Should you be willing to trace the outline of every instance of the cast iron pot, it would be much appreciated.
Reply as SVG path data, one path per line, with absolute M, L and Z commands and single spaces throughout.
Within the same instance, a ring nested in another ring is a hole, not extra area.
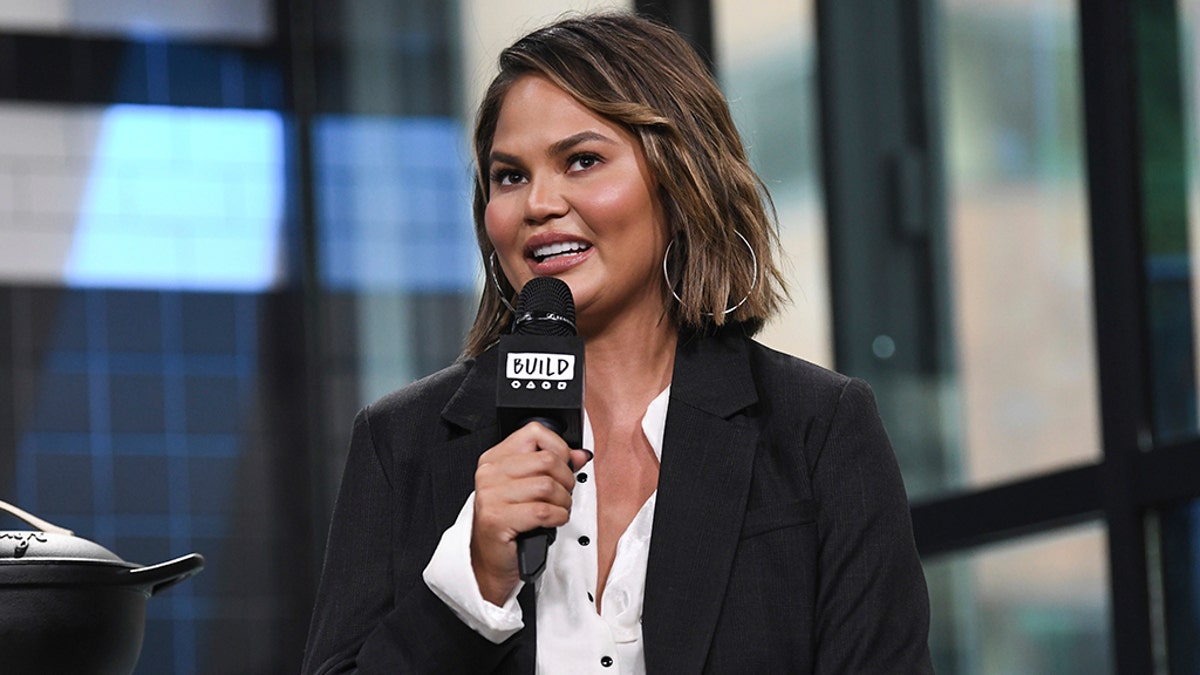
M 0 672 L 7 675 L 62 674 L 85 675 L 129 675 L 137 664 L 144 636 L 146 599 L 202 570 L 204 557 L 194 553 L 149 567 L 129 563 L 99 545 L 0 501 L 0 509 L 28 523 L 39 531 L 0 531 Z

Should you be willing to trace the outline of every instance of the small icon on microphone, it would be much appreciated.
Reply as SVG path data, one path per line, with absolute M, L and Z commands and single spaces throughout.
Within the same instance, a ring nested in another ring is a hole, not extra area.
M 510 379 L 510 387 L 513 389 L 520 389 L 535 390 L 539 388 L 538 381 L 533 380 L 523 381 L 520 379 Z M 563 392 L 569 388 L 570 382 L 566 381 L 551 382 L 549 381 L 540 381 L 540 387 L 542 390 L 549 391 L 556 389 Z

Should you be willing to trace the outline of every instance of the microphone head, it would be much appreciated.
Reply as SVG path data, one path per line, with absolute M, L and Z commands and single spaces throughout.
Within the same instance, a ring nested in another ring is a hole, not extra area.
M 561 280 L 553 277 L 535 277 L 527 282 L 518 297 L 511 333 L 522 335 L 573 336 L 577 334 L 575 319 L 575 306 L 569 286 Z

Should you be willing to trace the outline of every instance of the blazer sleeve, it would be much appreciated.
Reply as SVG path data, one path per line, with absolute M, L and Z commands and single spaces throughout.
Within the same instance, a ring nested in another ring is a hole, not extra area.
M 434 519 L 421 517 L 432 505 L 408 505 L 400 501 L 414 497 L 399 493 L 398 486 L 408 483 L 388 474 L 392 467 L 390 452 L 382 452 L 373 436 L 370 409 L 361 410 L 355 421 L 350 449 L 332 519 L 321 580 L 313 614 L 302 672 L 306 674 L 348 673 L 491 673 L 511 651 L 517 636 L 497 646 L 466 626 L 428 588 L 419 576 L 433 550 L 422 544 L 412 546 L 408 536 Z M 399 517 L 410 522 L 397 523 Z
M 861 380 L 850 379 L 842 390 L 824 442 L 813 466 L 813 486 L 819 508 L 818 523 L 820 541 L 816 623 L 816 673 L 882 672 L 895 673 L 933 673 L 928 647 L 929 604 L 926 584 L 912 534 L 911 517 L 899 469 L 869 386 Z

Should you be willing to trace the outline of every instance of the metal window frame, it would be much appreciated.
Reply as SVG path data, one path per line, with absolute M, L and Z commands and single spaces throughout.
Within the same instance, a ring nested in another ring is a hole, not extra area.
M 1173 11 L 1156 0 L 1090 0 L 1077 3 L 1080 24 L 1096 348 L 1103 455 L 1099 462 L 936 498 L 912 505 L 918 547 L 928 557 L 1015 538 L 1099 517 L 1107 524 L 1115 665 L 1118 673 L 1149 673 L 1155 669 L 1151 597 L 1156 571 L 1148 562 L 1156 545 L 1145 524 L 1154 512 L 1200 498 L 1200 438 L 1165 444 L 1155 439 L 1151 380 L 1154 375 L 1148 320 L 1145 244 L 1144 163 L 1139 81 L 1138 11 Z M 856 368 L 861 361 L 852 351 L 866 333 L 852 324 L 865 295 L 839 289 L 838 256 L 862 255 L 861 251 L 838 250 L 839 237 L 849 239 L 856 228 L 881 229 L 862 215 L 863 205 L 847 195 L 886 194 L 889 184 L 868 170 L 888 162 L 886 143 L 864 146 L 862 138 L 870 138 L 872 120 L 905 120 L 911 130 L 930 118 L 917 85 L 896 98 L 868 100 L 848 89 L 845 61 L 856 58 L 858 71 L 891 67 L 854 50 L 881 50 L 878 42 L 870 46 L 855 43 L 867 31 L 912 48 L 904 57 L 918 64 L 929 61 L 934 46 L 912 33 L 932 8 L 932 1 L 908 0 L 896 3 L 839 3 L 834 0 L 817 0 L 824 150 L 834 292 L 833 303 L 839 368 Z M 938 149 L 923 145 L 920 133 L 905 136 L 928 161 L 920 181 L 937 185 Z M 937 326 L 909 326 L 911 333 L 940 340 Z

